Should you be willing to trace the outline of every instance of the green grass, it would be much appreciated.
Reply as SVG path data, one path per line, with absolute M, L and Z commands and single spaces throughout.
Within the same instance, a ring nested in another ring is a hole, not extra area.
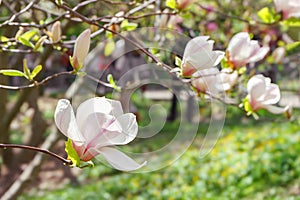
M 297 199 L 297 194 L 300 190 L 295 192 L 295 186 L 300 185 L 300 135 L 299 122 L 290 123 L 285 121 L 280 117 L 275 117 L 262 113 L 262 122 L 243 117 L 238 111 L 232 110 L 223 130 L 223 136 L 209 155 L 201 160 L 199 156 L 199 145 L 202 141 L 203 135 L 199 134 L 193 144 L 183 156 L 172 165 L 155 172 L 145 173 L 124 173 L 111 169 L 100 164 L 93 168 L 84 170 L 77 178 L 83 183 L 79 186 L 68 185 L 63 189 L 52 191 L 33 191 L 20 197 L 19 199 L 44 199 L 48 200 L 57 199 L 169 199 L 288 199 Z M 166 125 L 162 133 L 146 141 L 136 141 L 130 145 L 126 146 L 127 150 L 137 151 L 154 150 L 166 144 L 175 134 L 178 122 Z

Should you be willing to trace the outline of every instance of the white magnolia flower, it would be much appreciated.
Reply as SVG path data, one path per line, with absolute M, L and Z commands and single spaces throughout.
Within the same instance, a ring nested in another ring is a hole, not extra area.
M 254 76 L 248 81 L 247 85 L 248 97 L 250 105 L 253 111 L 256 111 L 260 109 L 265 109 L 274 114 L 278 114 L 283 113 L 287 111 L 288 107 L 283 108 L 272 105 L 278 103 L 280 99 L 280 90 L 277 84 L 271 83 L 271 79 L 262 75 L 259 74 Z
M 55 111 L 55 122 L 59 130 L 66 136 L 72 140 L 73 147 L 82 161 L 89 161 L 99 154 L 103 156 L 113 167 L 119 170 L 128 171 L 135 170 L 146 164 L 145 162 L 141 165 L 137 163 L 132 159 L 114 147 L 116 145 L 124 145 L 132 141 L 137 136 L 138 128 L 135 115 L 131 113 L 124 114 L 121 105 L 119 101 L 110 100 L 103 97 L 96 97 L 88 100 L 79 105 L 76 115 L 74 114 L 73 109 L 69 101 L 65 99 L 60 99 Z
M 274 2 L 276 9 L 277 12 L 282 12 L 283 19 L 286 19 L 292 17 L 300 17 L 300 1 L 298 0 L 274 0 Z
M 73 55 L 72 60 L 71 62 L 74 69 L 78 70 L 82 68 L 84 64 L 85 59 L 89 51 L 90 45 L 90 36 L 91 32 L 90 29 L 88 29 L 86 30 L 80 34 L 76 40 Z
M 247 63 L 251 63 L 256 62 L 261 60 L 265 57 L 269 50 L 269 47 L 263 46 L 265 47 L 260 47 L 258 41 L 254 40 L 250 40 L 250 35 L 246 32 L 241 32 L 233 36 L 229 43 L 227 50 L 227 58 L 233 66 L 234 69 L 237 69 L 241 67 L 246 65 Z
M 60 21 L 56 21 L 53 25 L 51 29 L 51 38 L 54 43 L 59 42 L 61 39 L 61 26 Z
M 213 47 L 214 41 L 212 40 L 208 40 L 210 36 L 199 36 L 195 38 L 194 38 L 187 43 L 184 53 L 181 66 L 182 70 L 182 75 L 185 76 L 191 76 L 198 70 L 208 69 L 219 64 L 223 57 L 224 57 L 224 53 L 220 51 L 213 51 Z

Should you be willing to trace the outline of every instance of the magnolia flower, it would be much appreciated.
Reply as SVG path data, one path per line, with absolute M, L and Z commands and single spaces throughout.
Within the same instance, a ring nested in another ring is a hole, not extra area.
M 238 78 L 238 73 L 235 69 L 233 72 L 230 72 L 230 71 L 226 69 L 222 69 L 220 75 L 221 82 L 222 84 L 222 88 L 220 88 L 224 91 L 227 91 L 231 89 L 237 82 Z
M 282 16 L 284 20 L 285 19 L 293 17 L 300 17 L 300 1 L 298 0 L 274 0 L 274 2 L 276 9 L 277 12 L 282 12 Z
M 210 68 L 219 64 L 223 57 L 224 57 L 224 53 L 220 51 L 213 51 L 213 47 L 214 41 L 212 40 L 208 40 L 210 36 L 198 36 L 187 43 L 184 53 L 181 66 L 182 70 L 182 75 L 185 76 L 192 76 L 197 70 L 201 70 Z
M 269 51 L 269 47 L 260 47 L 260 46 L 256 40 L 250 40 L 250 35 L 246 32 L 241 32 L 233 36 L 229 43 L 226 53 L 227 53 L 227 58 L 231 64 L 232 64 L 234 69 L 237 69 L 241 67 L 246 65 L 248 63 L 256 62 L 263 59 Z
M 71 63 L 74 69 L 76 70 L 80 70 L 83 66 L 85 59 L 89 51 L 90 43 L 90 36 L 91 32 L 90 29 L 88 29 L 86 30 L 80 34 L 76 40 L 74 49 L 73 56 L 71 59 Z
M 53 25 L 51 29 L 51 38 L 54 43 L 59 42 L 61 39 L 61 26 L 60 21 L 56 21 Z
M 282 108 L 272 105 L 278 103 L 280 99 L 280 91 L 278 85 L 271 83 L 271 79 L 262 75 L 259 74 L 254 76 L 248 81 L 247 86 L 249 104 L 254 112 L 260 109 L 265 109 L 274 114 L 279 114 L 284 112 L 287 111 L 288 107 Z
M 69 101 L 65 99 L 60 99 L 55 111 L 55 122 L 59 130 L 72 141 L 73 148 L 77 153 L 81 161 L 89 161 L 99 154 L 103 156 L 113 167 L 119 170 L 128 171 L 135 170 L 146 164 L 140 165 L 123 153 L 115 148 L 114 145 L 124 145 L 132 141 L 137 136 L 138 128 L 135 115 L 131 113 L 124 114 L 121 105 L 119 101 L 110 100 L 103 97 L 96 97 L 88 100 L 79 105 L 75 116 L 71 105 Z
M 219 90 L 220 92 L 220 82 L 218 78 L 218 72 L 219 72 L 217 68 L 210 68 L 212 69 L 207 69 L 199 71 L 197 71 L 194 75 L 200 78 L 195 78 L 191 83 L 194 88 L 199 92 L 205 93 L 216 94 Z

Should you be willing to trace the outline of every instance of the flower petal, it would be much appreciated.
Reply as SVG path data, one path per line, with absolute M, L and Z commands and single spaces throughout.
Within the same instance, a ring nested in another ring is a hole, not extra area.
M 88 124 L 88 119 L 87 121 L 88 116 L 92 114 L 93 113 L 100 113 L 112 115 L 116 117 L 117 117 L 123 114 L 123 110 L 121 105 L 119 101 L 110 100 L 105 98 L 106 97 L 95 97 L 90 99 L 89 99 L 80 104 L 77 110 L 76 117 L 77 122 L 80 129 L 80 130 L 84 130 L 85 125 Z
M 230 57 L 235 57 L 235 55 L 239 55 L 241 51 L 240 47 L 246 46 L 243 44 L 247 44 L 248 41 L 249 43 L 250 37 L 249 39 L 249 34 L 246 32 L 242 32 L 235 34 L 231 39 L 228 45 L 227 51 L 228 50 L 230 54 Z
M 286 112 L 289 108 L 289 106 L 284 107 L 284 108 L 271 105 L 266 105 L 262 108 L 264 108 L 270 112 L 274 114 L 280 114 Z
M 66 136 L 72 140 L 75 141 L 80 142 L 84 142 L 85 140 L 82 135 L 77 125 L 73 109 L 68 99 L 62 99 L 60 100 L 59 100 L 55 111 L 54 118 L 56 125 L 61 132 Z
M 139 164 L 122 152 L 112 147 L 103 147 L 98 150 L 101 155 L 116 169 L 123 171 L 131 171 L 136 170 L 144 166 L 147 162 L 145 161 L 144 163 L 140 164 Z
M 269 51 L 270 48 L 266 46 L 262 47 L 255 53 L 256 54 L 252 56 L 249 60 L 250 64 L 252 62 L 256 62 L 262 60 L 266 55 Z
M 278 85 L 272 83 L 266 88 L 267 92 L 266 92 L 263 104 L 275 104 L 279 102 L 281 94 L 280 96 L 280 90 L 278 86 Z

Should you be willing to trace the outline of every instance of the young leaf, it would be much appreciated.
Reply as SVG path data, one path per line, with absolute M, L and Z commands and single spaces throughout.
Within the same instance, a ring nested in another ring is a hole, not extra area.
M 107 44 L 105 45 L 104 54 L 106 56 L 108 56 L 112 54 L 115 48 L 115 44 L 114 40 L 109 40 Z
M 20 76 L 25 77 L 25 74 L 22 72 L 18 70 L 10 69 L 3 69 L 5 70 L 0 70 L 0 74 L 2 74 L 8 76 Z
M 40 38 L 36 43 L 34 47 L 34 51 L 38 51 L 40 48 L 42 44 L 47 37 L 48 36 L 44 36 Z
M 131 31 L 136 29 L 138 25 L 139 24 L 128 22 L 128 20 L 124 20 L 121 24 L 120 26 L 123 30 L 127 31 Z
M 24 45 L 30 47 L 34 49 L 35 46 L 28 40 L 27 39 L 22 37 L 18 37 L 18 40 Z
M 19 37 L 21 37 L 29 41 L 32 37 L 38 33 L 38 30 L 37 29 L 34 29 L 30 30 L 26 32 Z
M 166 6 L 172 9 L 175 9 L 176 7 L 176 0 L 167 0 L 166 2 Z
M 31 75 L 31 73 L 27 65 L 27 60 L 25 59 L 23 59 L 23 72 L 25 76 L 28 80 L 32 80 Z
M 274 23 L 275 21 L 275 17 L 274 15 L 268 7 L 266 7 L 262 8 L 261 10 L 259 10 L 257 14 L 260 19 L 265 23 L 269 23 L 267 24 Z
M 73 163 L 72 166 L 80 166 L 80 159 L 77 153 L 73 147 L 71 139 L 67 138 L 69 139 L 65 142 L 66 148 L 65 146 L 65 150 L 68 156 L 68 160 L 69 158 L 72 162 Z
M 182 60 L 178 57 L 176 55 L 175 60 L 175 65 L 179 67 L 181 67 Z
M 38 74 L 42 69 L 42 65 L 37 65 L 33 70 L 30 76 L 32 80 L 36 75 L 38 75 Z

